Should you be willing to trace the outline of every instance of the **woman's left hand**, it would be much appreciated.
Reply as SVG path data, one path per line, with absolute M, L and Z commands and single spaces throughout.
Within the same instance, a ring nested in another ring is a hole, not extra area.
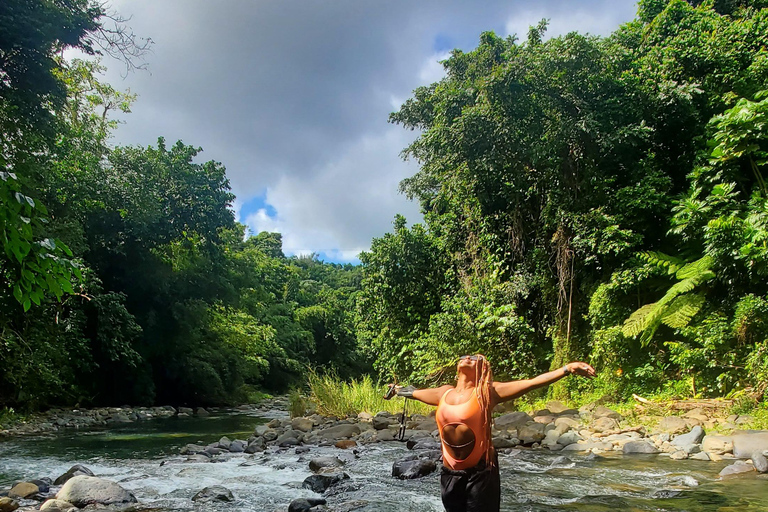
M 596 376 L 596 372 L 594 368 L 590 365 L 586 363 L 582 362 L 572 362 L 565 365 L 569 373 L 579 375 L 584 377 L 593 378 Z

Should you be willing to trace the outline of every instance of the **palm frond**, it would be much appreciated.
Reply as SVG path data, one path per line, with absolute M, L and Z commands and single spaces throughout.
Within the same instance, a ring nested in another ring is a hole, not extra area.
M 672 328 L 679 329 L 686 327 L 690 323 L 692 319 L 701 309 L 705 301 L 704 295 L 699 293 L 693 293 L 680 296 L 675 299 L 665 310 L 661 320 L 662 323 Z

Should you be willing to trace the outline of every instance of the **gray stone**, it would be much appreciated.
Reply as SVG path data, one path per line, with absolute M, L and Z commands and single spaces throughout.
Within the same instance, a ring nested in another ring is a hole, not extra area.
M 188 444 L 180 450 L 181 455 L 192 455 L 196 454 L 205 453 L 207 448 L 208 447 L 204 446 L 193 444 Z
M 234 501 L 234 497 L 231 491 L 225 487 L 217 485 L 213 486 L 210 486 L 203 489 L 197 493 L 192 497 L 192 501 L 209 502 L 229 502 Z
M 20 499 L 27 499 L 39 493 L 40 491 L 39 487 L 35 484 L 30 482 L 21 482 L 14 485 L 7 495 L 11 498 Z
M 563 446 L 567 446 L 582 440 L 581 436 L 576 432 L 570 431 L 572 432 L 567 432 L 558 437 L 557 443 Z
M 497 430 L 501 430 L 520 429 L 520 427 L 533 422 L 533 418 L 526 413 L 521 411 L 517 411 L 500 416 L 494 420 L 494 425 Z
M 760 473 L 768 473 L 768 459 L 761 453 L 753 453 L 752 458 L 753 465 L 756 471 Z
M 680 450 L 671 454 L 670 457 L 673 460 L 684 460 L 688 458 L 688 454 L 684 451 Z
M 530 445 L 539 442 L 544 439 L 545 434 L 544 433 L 545 425 L 538 423 L 532 423 L 519 429 L 518 430 L 518 437 L 523 445 Z
M 251 441 L 245 449 L 244 452 L 250 454 L 263 451 L 267 448 L 263 438 L 258 437 Z
M 496 449 L 513 448 L 520 444 L 520 440 L 516 438 L 495 437 L 491 440 L 493 445 Z
M 311 419 L 302 417 L 298 418 L 291 419 L 291 428 L 294 430 L 304 432 L 308 432 L 312 430 L 314 423 Z
M 672 440 L 671 445 L 679 447 L 686 447 L 692 444 L 697 444 L 701 442 L 705 435 L 704 429 L 700 426 L 695 426 L 686 434 L 682 434 L 677 436 Z
M 230 452 L 235 453 L 240 453 L 244 452 L 247 445 L 246 441 L 242 440 L 234 440 L 230 445 L 229 450 Z
M 736 431 L 732 437 L 733 441 L 733 453 L 736 458 L 744 459 L 751 458 L 754 453 L 761 453 L 768 449 L 768 431 Z
M 343 480 L 350 477 L 345 473 L 338 473 L 336 474 L 321 474 L 311 475 L 302 482 L 302 487 L 309 489 L 317 493 L 322 493 L 332 486 L 337 484 Z
M 630 441 L 625 443 L 622 449 L 624 454 L 656 454 L 660 452 L 654 445 L 649 442 L 645 441 Z
M 719 455 L 726 453 L 731 453 L 733 450 L 733 441 L 730 436 L 706 435 L 702 441 L 702 451 Z
M 206 417 L 210 416 L 210 414 L 206 409 L 202 407 L 198 407 L 195 413 L 198 417 Z
M 69 502 L 79 508 L 94 504 L 103 505 L 111 505 L 131 503 L 136 503 L 137 501 L 134 495 L 119 485 L 111 481 L 91 476 L 79 475 L 73 477 L 66 482 L 56 495 L 57 499 Z
M 707 453 L 703 452 L 699 452 L 699 453 L 694 454 L 689 457 L 692 460 L 707 461 L 711 461 L 710 457 Z
M 379 430 L 385 430 L 391 425 L 396 423 L 396 420 L 390 417 L 377 415 L 372 418 L 372 425 L 374 429 Z
M 310 460 L 309 465 L 310 470 L 317 472 L 322 469 L 331 467 L 340 467 L 344 465 L 343 461 L 336 457 L 319 457 Z
M 419 459 L 415 460 L 403 460 L 395 462 L 392 469 L 392 476 L 401 479 L 413 479 L 428 475 L 437 469 L 436 463 L 432 460 L 426 459 Z
M 575 429 L 579 427 L 579 421 L 568 417 L 560 417 L 555 420 L 556 427 L 566 426 L 566 427 Z
M 751 472 L 755 471 L 753 466 L 742 461 L 738 461 L 733 464 L 729 465 L 722 469 L 719 475 L 722 478 Z

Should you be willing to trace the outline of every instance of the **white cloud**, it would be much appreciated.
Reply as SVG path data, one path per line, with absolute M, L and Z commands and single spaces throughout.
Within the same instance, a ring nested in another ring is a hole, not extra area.
M 440 53 L 436 53 L 431 55 L 422 66 L 419 72 L 419 79 L 421 83 L 428 84 L 439 81 L 441 79 L 445 76 L 445 70 L 443 66 L 440 62 L 446 59 L 450 56 L 450 52 L 442 52 Z

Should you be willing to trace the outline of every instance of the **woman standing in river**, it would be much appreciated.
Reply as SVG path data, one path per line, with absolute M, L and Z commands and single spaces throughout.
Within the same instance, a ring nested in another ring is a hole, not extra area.
M 583 362 L 572 362 L 559 369 L 529 379 L 506 382 L 493 382 L 490 363 L 483 355 L 461 356 L 458 363 L 458 378 L 455 386 L 447 385 L 437 388 L 419 389 L 396 387 L 396 395 L 418 400 L 429 405 L 437 406 L 436 419 L 441 440 L 443 460 L 441 479 L 441 495 L 443 504 L 447 512 L 498 512 L 500 508 L 500 483 L 497 457 L 491 442 L 492 409 L 498 404 L 521 396 L 530 391 L 553 383 L 568 375 L 574 374 L 590 378 L 595 376 L 595 369 Z

